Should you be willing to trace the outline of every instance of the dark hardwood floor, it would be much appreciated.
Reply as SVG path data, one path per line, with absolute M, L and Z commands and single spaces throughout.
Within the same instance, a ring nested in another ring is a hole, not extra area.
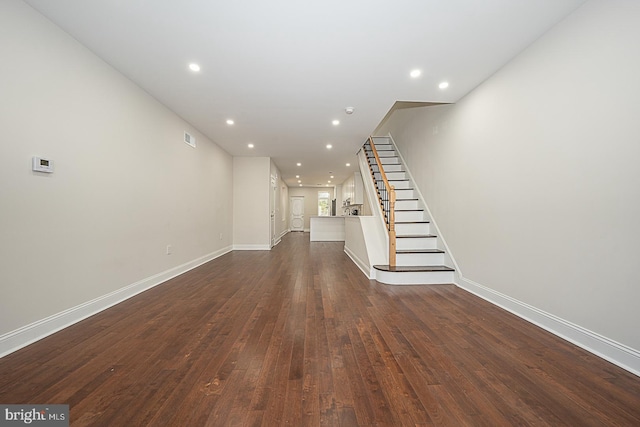
M 452 285 L 393 287 L 367 280 L 343 252 L 341 243 L 309 243 L 309 234 L 289 233 L 273 251 L 232 252 L 12 354 L 0 359 L 0 403 L 69 403 L 72 425 L 119 426 L 286 426 L 404 426 L 427 425 L 464 426 L 564 425 L 571 426 L 640 426 L 640 378 L 578 348 Z

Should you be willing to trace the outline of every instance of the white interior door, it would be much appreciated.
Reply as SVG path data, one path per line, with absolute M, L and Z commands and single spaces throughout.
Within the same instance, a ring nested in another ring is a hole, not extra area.
M 304 231 L 304 196 L 295 196 L 290 198 L 290 212 L 291 210 L 290 223 L 291 231 Z

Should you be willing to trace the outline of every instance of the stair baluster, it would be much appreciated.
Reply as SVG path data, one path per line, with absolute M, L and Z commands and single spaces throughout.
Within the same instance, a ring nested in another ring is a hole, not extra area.
M 383 168 L 382 163 L 375 147 L 372 137 L 369 137 L 368 142 L 364 144 L 369 162 L 369 168 L 377 189 L 379 201 L 383 209 L 389 237 L 389 266 L 395 267 L 396 263 L 396 242 L 395 219 L 394 211 L 396 198 L 395 191 L 395 187 L 390 185 Z M 377 178 L 373 166 L 377 166 L 381 178 Z M 367 153 L 371 152 L 373 158 Z

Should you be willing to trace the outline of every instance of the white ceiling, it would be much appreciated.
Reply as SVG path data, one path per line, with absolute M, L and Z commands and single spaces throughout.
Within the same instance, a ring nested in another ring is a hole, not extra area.
M 585 0 L 332 0 L 316 1 L 290 0 L 241 0 L 237 1 L 191 0 L 25 0 L 31 5 L 234 156 L 272 156 L 288 186 L 298 185 L 294 175 L 299 174 L 304 185 L 326 184 L 331 170 L 339 184 L 356 169 L 354 154 L 396 101 L 456 102 L 565 16 Z M 418 68 L 424 73 L 418 79 L 409 78 L 409 71 Z M 196 74 L 188 69 L 189 62 L 197 62 L 202 70 Z M 441 91 L 437 84 L 446 80 L 451 86 Z M 353 115 L 345 114 L 344 107 L 355 107 Z M 232 127 L 224 122 L 230 117 L 236 122 Z M 339 127 L 331 124 L 335 118 L 341 121 Z M 246 147 L 250 141 L 256 145 L 252 150 Z

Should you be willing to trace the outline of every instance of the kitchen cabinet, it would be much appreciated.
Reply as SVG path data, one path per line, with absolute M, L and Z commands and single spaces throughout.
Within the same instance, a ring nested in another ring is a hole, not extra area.
M 354 205 L 359 206 L 363 205 L 364 201 L 364 194 L 363 181 L 360 172 L 354 172 L 353 176 L 349 177 L 342 185 L 343 207 L 346 208 Z

